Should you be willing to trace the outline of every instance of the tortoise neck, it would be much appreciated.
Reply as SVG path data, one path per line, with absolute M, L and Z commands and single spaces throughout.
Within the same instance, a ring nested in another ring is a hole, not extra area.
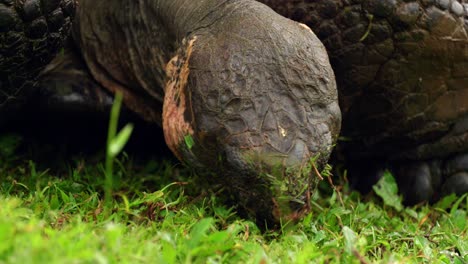
M 221 7 L 229 3 L 236 2 L 240 0 L 196 0 L 198 1 L 190 0 L 161 0 L 157 1 L 152 1 L 152 6 L 168 29 L 178 40 L 182 39 L 194 31 L 200 28 L 207 27 L 222 16 L 223 16 L 223 12 L 212 12 L 216 10 L 224 10 Z

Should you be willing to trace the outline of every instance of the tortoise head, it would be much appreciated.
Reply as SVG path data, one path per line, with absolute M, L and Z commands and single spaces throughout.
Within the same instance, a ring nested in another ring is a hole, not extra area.
M 193 31 L 183 40 L 177 53 L 168 64 L 166 70 L 169 79 L 166 86 L 163 114 L 163 125 L 166 142 L 178 158 L 196 168 L 202 173 L 209 173 L 225 182 L 234 192 L 244 207 L 257 213 L 272 215 L 276 219 L 293 214 L 298 208 L 292 201 L 302 203 L 318 175 L 302 172 L 309 167 L 312 158 L 319 171 L 327 161 L 340 129 L 341 118 L 334 75 L 324 47 L 309 28 L 278 15 L 262 4 L 245 1 L 242 6 L 235 4 L 225 7 L 223 16 L 207 26 Z

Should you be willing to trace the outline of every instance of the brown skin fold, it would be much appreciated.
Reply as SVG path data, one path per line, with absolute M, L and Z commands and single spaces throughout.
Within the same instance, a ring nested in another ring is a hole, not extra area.
M 167 143 L 179 159 L 193 167 L 208 180 L 225 185 L 236 197 L 241 207 L 262 222 L 273 222 L 283 219 L 295 218 L 307 208 L 307 198 L 315 188 L 318 176 L 310 171 L 310 160 L 314 158 L 317 169 L 321 170 L 327 161 L 340 129 L 341 117 L 338 105 L 335 78 L 323 46 L 308 27 L 280 16 L 264 5 L 250 0 L 223 1 L 219 0 L 197 1 L 188 0 L 170 1 L 105 1 L 82 0 L 74 28 L 74 38 L 93 77 L 108 90 L 123 93 L 125 104 L 148 121 L 162 123 Z

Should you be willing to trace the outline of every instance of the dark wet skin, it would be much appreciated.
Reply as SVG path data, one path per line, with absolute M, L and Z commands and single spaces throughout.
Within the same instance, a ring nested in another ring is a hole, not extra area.
M 75 49 L 67 49 L 63 55 L 57 57 L 41 76 L 40 96 L 43 107 L 79 110 L 106 111 L 110 104 L 109 92 L 124 92 L 126 106 L 148 121 L 163 124 L 168 144 L 178 157 L 199 171 L 222 175 L 221 179 L 214 179 L 230 187 L 242 206 L 259 219 L 290 218 L 305 205 L 280 198 L 286 195 L 307 202 L 308 186 L 313 187 L 317 175 L 303 177 L 295 172 L 311 157 L 319 153 L 318 170 L 326 163 L 340 126 L 340 116 L 333 76 L 321 46 L 306 28 L 277 16 L 261 5 L 248 1 L 204 1 L 204 6 L 189 0 L 153 1 L 140 6 L 132 1 L 97 2 L 81 0 L 81 15 L 75 24 L 74 39 Z M 450 6 L 432 4 L 432 1 L 351 1 L 331 0 L 307 1 L 285 0 L 263 0 L 282 14 L 310 26 L 326 46 L 336 77 L 344 119 L 342 135 L 348 140 L 339 143 L 339 154 L 344 155 L 355 188 L 367 191 L 386 168 L 393 171 L 408 204 L 434 200 L 451 192 L 461 194 L 468 191 L 468 72 L 468 55 L 466 9 L 458 2 Z M 277 192 L 276 180 L 285 183 L 286 193 Z M 280 177 L 275 180 L 257 176 L 279 172 Z M 185 142 L 188 134 L 196 143 L 190 148 Z M 81 78 L 70 78 L 77 73 Z M 295 168 L 292 173 L 285 168 Z
M 341 135 L 347 140 L 339 143 L 339 151 L 345 158 L 354 187 L 366 192 L 385 169 L 391 169 L 395 174 L 408 204 L 435 200 L 452 191 L 460 194 L 468 192 L 468 167 L 467 163 L 468 141 L 468 6 L 460 1 L 418 1 L 384 0 L 380 1 L 360 0 L 353 1 L 333 0 L 304 1 L 300 0 L 261 0 L 281 14 L 306 24 L 317 34 L 326 47 L 336 75 L 343 118 L 343 127 Z

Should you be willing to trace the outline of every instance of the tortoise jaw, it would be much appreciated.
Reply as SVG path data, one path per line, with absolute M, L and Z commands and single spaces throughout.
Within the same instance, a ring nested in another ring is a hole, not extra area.
M 299 141 L 292 147 L 290 152 L 284 153 L 266 146 L 248 148 L 230 145 L 226 145 L 224 150 L 225 156 L 225 161 L 221 163 L 219 174 L 222 175 L 221 179 L 238 200 L 242 208 L 246 208 L 251 214 L 250 216 L 261 221 L 266 221 L 270 224 L 278 223 L 282 221 L 297 220 L 309 207 L 310 193 L 315 189 L 319 179 L 311 168 L 316 165 L 311 163 L 311 154 L 303 143 Z

